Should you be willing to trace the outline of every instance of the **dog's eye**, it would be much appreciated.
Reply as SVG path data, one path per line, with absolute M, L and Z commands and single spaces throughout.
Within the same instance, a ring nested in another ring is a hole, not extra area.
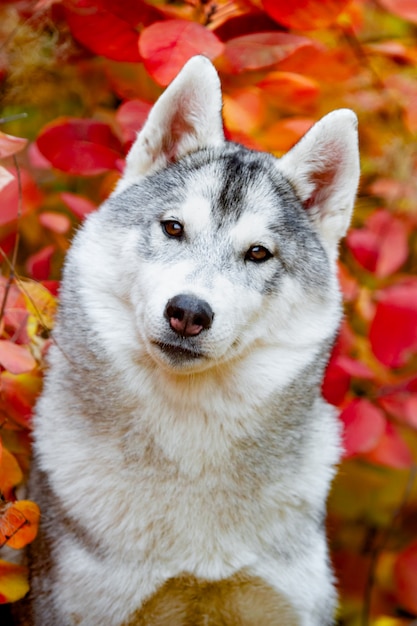
M 182 224 L 175 220 L 167 220 L 160 223 L 165 234 L 171 238 L 181 238 L 184 232 L 184 228 Z
M 257 263 L 261 263 L 266 261 L 273 256 L 271 252 L 265 247 L 260 245 L 256 245 L 248 249 L 245 256 L 245 261 L 251 261 Z

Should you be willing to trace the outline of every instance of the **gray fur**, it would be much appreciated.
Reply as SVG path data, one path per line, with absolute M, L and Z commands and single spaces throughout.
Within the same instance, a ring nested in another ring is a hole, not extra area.
M 215 71 L 205 58 L 192 59 L 157 103 L 128 157 L 126 172 L 114 193 L 76 235 L 66 262 L 48 375 L 36 410 L 34 457 L 29 491 L 43 509 L 40 536 L 31 549 L 33 626 L 69 626 L 200 625 L 331 626 L 336 598 L 323 527 L 327 494 L 339 453 L 339 430 L 334 411 L 320 397 L 321 381 L 341 315 L 335 263 L 337 243 L 349 220 L 358 180 L 356 135 L 353 114 L 343 111 L 329 115 L 283 161 L 224 141 L 220 120 L 220 91 Z M 166 302 L 180 293 L 207 303 L 214 316 L 208 328 L 179 332 L 180 320 L 165 314 Z M 183 224 L 183 235 L 176 239 L 163 231 L 166 219 Z M 258 264 L 247 253 L 255 246 L 269 249 L 272 257 Z M 341 155 L 337 168 L 326 160 L 330 147 Z M 328 188 L 322 188 L 323 172 L 331 169 Z

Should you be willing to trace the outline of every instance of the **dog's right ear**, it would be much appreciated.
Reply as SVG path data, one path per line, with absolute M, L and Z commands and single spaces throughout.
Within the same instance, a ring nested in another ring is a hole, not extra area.
M 187 62 L 177 76 L 157 101 L 151 110 L 147 120 L 127 156 L 125 171 L 116 188 L 116 193 L 121 191 L 144 176 L 157 171 L 186 155 L 201 148 L 220 145 L 224 140 L 223 125 L 221 112 L 222 104 L 221 87 L 218 75 L 213 65 L 205 56 L 195 56 Z

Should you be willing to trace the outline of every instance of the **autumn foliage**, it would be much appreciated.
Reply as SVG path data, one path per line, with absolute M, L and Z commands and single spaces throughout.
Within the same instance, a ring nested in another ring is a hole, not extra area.
M 39 513 L 36 504 L 24 500 L 21 488 L 29 468 L 32 408 L 41 387 L 45 354 L 51 339 L 60 269 L 72 235 L 80 222 L 108 196 L 123 168 L 126 153 L 155 100 L 188 58 L 200 52 L 212 59 L 220 74 L 224 91 L 224 118 L 227 138 L 280 155 L 290 148 L 320 116 L 337 107 L 352 107 L 359 117 L 362 164 L 362 180 L 354 221 L 341 250 L 340 281 L 346 304 L 346 316 L 322 387 L 326 399 L 339 408 L 344 434 L 345 455 L 330 498 L 328 527 L 341 598 L 339 625 L 405 626 L 417 618 L 417 232 L 417 3 L 413 0 L 175 0 L 46 0 L 0 1 L 0 90 L 2 102 L 0 144 L 0 408 L 0 544 L 18 550 L 35 537 Z M 26 569 L 8 561 L 10 550 L 0 562 L 0 602 L 12 602 L 27 593 Z

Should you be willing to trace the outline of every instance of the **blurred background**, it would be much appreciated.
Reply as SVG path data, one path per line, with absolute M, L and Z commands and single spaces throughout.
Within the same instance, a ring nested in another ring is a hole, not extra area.
M 37 505 L 24 500 L 20 490 L 29 468 L 32 406 L 42 386 L 42 374 L 55 314 L 61 267 L 71 238 L 82 220 L 108 196 L 122 171 L 125 155 L 154 101 L 191 55 L 208 55 L 220 73 L 224 92 L 224 121 L 227 138 L 281 156 L 324 114 L 338 107 L 352 107 L 359 119 L 362 178 L 352 226 L 341 249 L 340 278 L 346 314 L 322 389 L 327 400 L 339 408 L 344 431 L 345 454 L 329 502 L 328 531 L 340 594 L 339 626 L 408 626 L 417 624 L 417 164 L 417 0 L 133 0 L 0 0 L 0 403 L 0 602 L 6 607 L 27 592 L 26 570 L 15 562 L 25 544 L 34 538 L 38 517 Z

